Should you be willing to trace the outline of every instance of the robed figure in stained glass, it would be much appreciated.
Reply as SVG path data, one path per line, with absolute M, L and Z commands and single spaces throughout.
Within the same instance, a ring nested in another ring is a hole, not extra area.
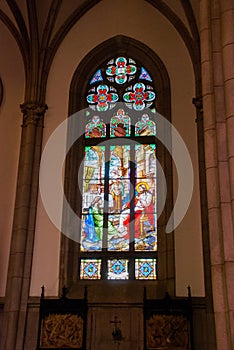
M 147 211 L 152 213 L 153 211 L 153 194 L 148 190 L 149 186 L 147 182 L 141 182 L 137 184 L 137 189 L 138 193 L 135 197 L 135 202 L 134 200 L 135 205 L 134 208 L 135 216 L 134 214 L 135 222 L 135 237 L 138 238 L 143 234 L 142 229 L 142 225 L 140 225 L 140 222 L 141 214 L 142 216 L 147 208 Z M 120 216 L 119 225 L 119 229 L 118 227 L 119 232 L 125 232 L 127 238 L 128 236 L 129 238 L 129 234 L 130 212 L 130 203 L 127 203 Z

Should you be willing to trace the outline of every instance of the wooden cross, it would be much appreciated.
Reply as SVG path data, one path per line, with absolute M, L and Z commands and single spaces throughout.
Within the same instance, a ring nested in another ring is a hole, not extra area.
M 111 321 L 109 322 L 114 324 L 114 328 L 112 334 L 114 341 L 117 342 L 121 341 L 123 339 L 121 330 L 120 329 L 117 325 L 119 323 L 120 323 L 122 322 L 117 320 L 117 316 L 115 316 L 114 319 L 114 321 Z
M 114 321 L 111 321 L 109 322 L 114 324 L 114 328 L 116 331 L 117 327 L 117 324 L 120 323 L 121 323 L 121 321 L 117 321 L 118 317 L 116 316 L 114 317 Z

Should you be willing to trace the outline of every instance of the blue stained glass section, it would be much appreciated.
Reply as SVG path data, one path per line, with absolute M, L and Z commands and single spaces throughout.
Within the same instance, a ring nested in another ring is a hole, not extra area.
M 101 277 L 101 260 L 99 259 L 81 259 L 81 271 L 80 275 L 81 279 L 100 279 Z
M 93 76 L 90 82 L 90 84 L 94 84 L 95 83 L 103 80 L 102 73 L 101 74 L 101 69 L 99 69 Z
M 143 279 L 150 280 L 155 279 L 157 278 L 156 273 L 156 259 L 136 259 L 135 262 L 135 275 L 136 279 Z
M 112 265 L 112 269 L 115 274 L 121 274 L 125 269 L 125 268 L 122 263 L 123 262 L 118 261 L 116 262 Z
M 98 271 L 95 265 L 96 264 L 91 263 L 85 267 L 84 270 L 87 276 L 88 275 L 90 277 L 92 277 L 93 274 L 94 276 L 97 272 Z
M 148 277 L 151 273 L 153 270 L 151 266 L 147 263 L 145 263 L 141 265 L 140 270 L 140 271 L 142 274 L 143 275 L 146 277 Z
M 146 70 L 146 69 L 142 67 L 141 70 L 141 72 L 139 78 L 140 79 L 148 80 L 148 81 L 152 82 L 152 79 L 149 74 Z
M 122 259 L 115 259 L 111 260 L 108 260 L 108 279 L 128 279 L 129 275 L 128 274 L 128 260 Z

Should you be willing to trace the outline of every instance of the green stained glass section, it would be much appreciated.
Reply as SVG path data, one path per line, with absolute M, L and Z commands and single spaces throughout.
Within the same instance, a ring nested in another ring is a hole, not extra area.
M 156 259 L 136 259 L 135 262 L 135 278 L 139 280 L 154 280 L 157 278 L 156 271 Z
M 113 137 L 129 137 L 130 135 L 130 126 L 131 120 L 129 116 L 127 115 L 123 109 L 119 109 L 116 114 L 111 118 L 110 127 L 110 136 Z
M 93 116 L 91 121 L 90 121 L 86 124 L 85 133 L 85 138 L 102 138 L 106 136 L 106 126 L 104 122 L 98 117 L 100 116 Z
M 128 265 L 128 260 L 126 259 L 110 259 L 112 260 L 108 260 L 108 274 L 107 272 L 108 277 L 106 278 L 110 279 L 115 280 L 123 279 L 127 279 L 129 278 Z
M 96 280 L 101 278 L 101 259 L 81 259 L 80 268 L 80 278 L 83 279 Z

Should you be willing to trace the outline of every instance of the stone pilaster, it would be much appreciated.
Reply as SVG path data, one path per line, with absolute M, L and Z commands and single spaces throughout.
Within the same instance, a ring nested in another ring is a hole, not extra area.
M 210 247 L 209 230 L 208 214 L 207 197 L 207 185 L 206 181 L 205 160 L 204 130 L 203 102 L 202 96 L 196 96 L 192 101 L 196 109 L 197 138 L 198 148 L 199 175 L 200 191 L 200 195 L 202 226 L 203 259 L 204 265 L 204 280 L 205 284 L 206 306 L 206 315 L 207 319 L 204 325 L 206 327 L 205 331 L 207 335 L 207 349 L 215 349 L 216 346 L 215 341 L 215 330 L 213 308 L 212 282 L 211 271 Z
M 4 309 L 4 328 L 5 332 L 2 342 L 1 349 L 12 350 L 23 350 L 23 343 L 28 300 L 30 284 L 35 225 L 37 196 L 38 190 L 38 179 L 42 137 L 43 121 L 44 116 L 47 106 L 39 103 L 25 103 L 20 105 L 23 117 L 20 154 L 18 172 L 15 207 L 12 234 L 9 263 L 6 292 L 6 301 Z
M 225 349 L 229 350 L 233 349 L 232 341 L 233 337 L 231 329 L 232 329 L 233 318 L 230 307 L 231 293 L 233 296 L 233 289 L 230 285 L 233 280 L 233 256 L 234 252 L 233 235 L 233 225 L 231 212 L 229 158 L 227 146 L 228 142 L 228 127 L 225 118 L 226 110 L 225 101 L 229 101 L 233 106 L 230 90 L 228 94 L 225 88 L 225 71 L 226 69 L 222 55 L 223 39 L 221 34 L 224 28 L 229 26 L 227 19 L 222 25 L 223 11 L 220 6 L 224 6 L 231 1 L 212 1 L 206 0 L 201 2 L 201 47 L 203 99 L 204 109 L 204 130 L 208 206 L 211 269 L 217 345 L 217 349 L 221 350 Z M 231 58 L 230 53 L 226 57 Z
M 222 202 L 223 211 L 225 210 L 224 222 L 226 227 L 224 239 L 224 248 L 225 260 L 224 264 L 225 268 L 227 298 L 227 314 L 230 322 L 231 344 L 231 348 L 234 349 L 234 299 L 233 295 L 234 287 L 234 225 L 234 147 L 234 97 L 233 93 L 234 89 L 234 73 L 233 69 L 234 55 L 234 1 L 220 0 L 221 20 L 221 51 L 223 66 L 224 91 L 225 97 L 224 101 L 225 109 L 225 113 L 224 117 L 226 126 L 226 143 L 227 147 L 226 164 L 224 175 L 224 180 L 228 179 L 228 187 L 225 191 L 225 196 Z

